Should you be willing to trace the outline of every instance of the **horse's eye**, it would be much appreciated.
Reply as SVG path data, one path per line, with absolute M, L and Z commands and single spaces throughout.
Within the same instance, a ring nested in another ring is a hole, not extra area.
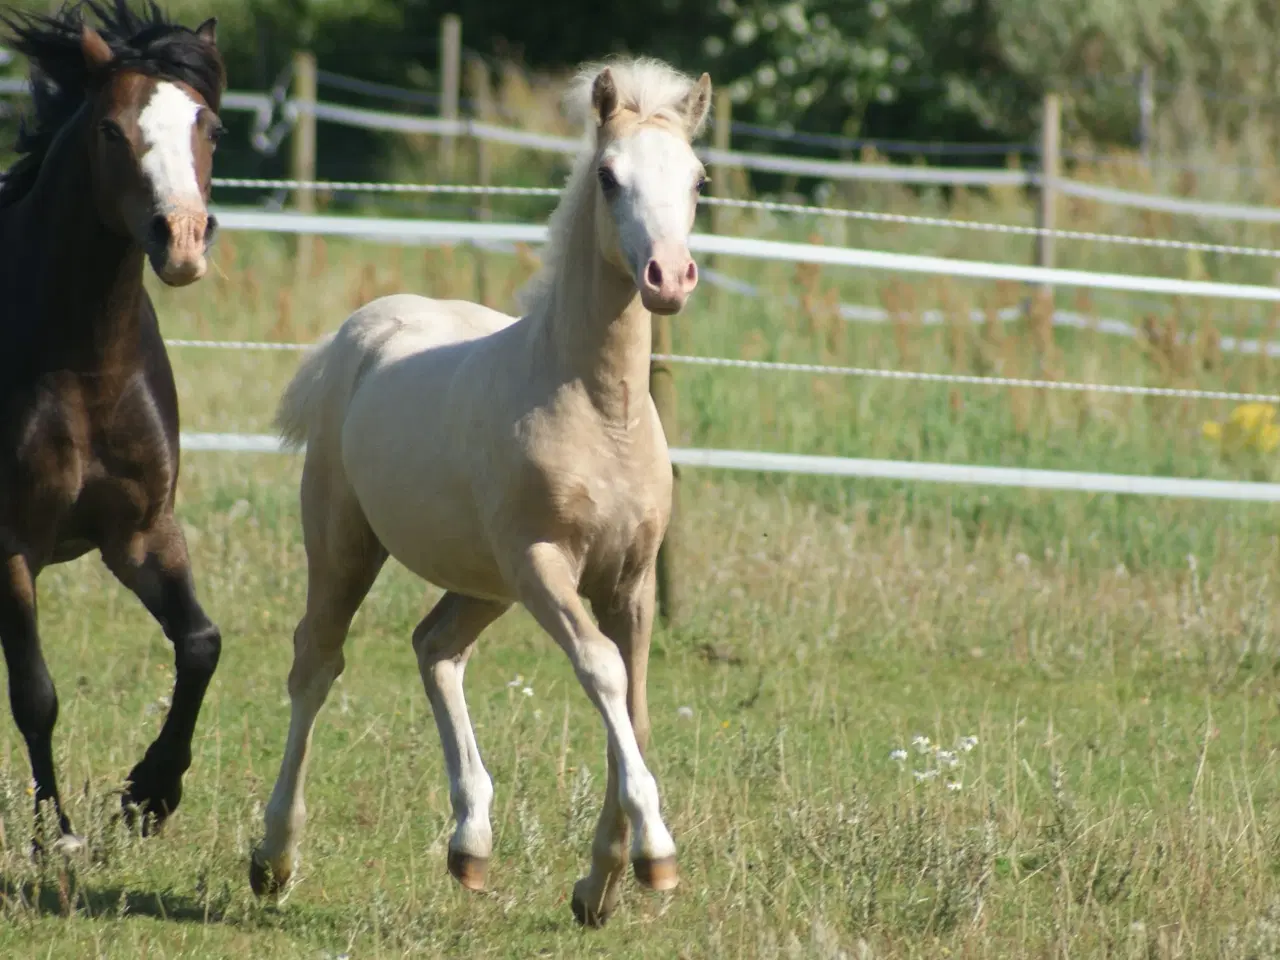
M 225 132 L 225 127 L 220 123 L 210 126 L 207 135 L 209 141 L 215 145 L 220 141 Z
M 123 131 L 118 124 L 110 120 L 104 120 L 100 126 L 103 137 L 110 142 L 123 142 L 125 138 Z
M 609 167 L 602 166 L 598 171 L 598 178 L 603 192 L 608 195 L 616 191 L 619 185 L 615 175 Z
M 695 184 L 695 192 L 698 194 L 703 194 L 710 181 L 709 177 L 701 176 Z

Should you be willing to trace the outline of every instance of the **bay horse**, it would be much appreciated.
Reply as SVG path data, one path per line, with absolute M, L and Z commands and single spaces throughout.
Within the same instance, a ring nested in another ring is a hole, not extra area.
M 193 30 L 167 21 L 152 2 L 137 14 L 122 0 L 111 5 L 77 4 L 50 16 L 4 12 L 5 41 L 29 59 L 35 123 L 23 126 L 17 148 L 21 156 L 0 182 L 0 627 L 12 712 L 30 754 L 36 807 L 52 802 L 62 832 L 54 847 L 79 846 L 59 797 L 51 744 L 59 703 L 40 645 L 35 584 L 42 569 L 97 549 L 109 570 L 142 601 L 175 647 L 176 677 L 170 708 L 157 737 L 126 779 L 122 802 L 127 819 L 151 834 L 178 807 L 198 713 L 220 655 L 220 633 L 197 602 L 183 533 L 173 514 L 179 462 L 179 421 L 175 384 L 153 305 L 142 283 L 146 259 L 162 282 L 177 288 L 201 279 L 217 223 L 207 210 L 213 152 L 222 126 L 217 114 L 226 77 L 211 18 Z
M 277 893 L 293 877 L 305 815 L 304 778 L 313 722 L 344 662 L 343 647 L 350 623 L 389 555 L 446 593 L 413 632 L 412 642 L 441 739 L 456 827 L 448 846 L 447 869 L 466 888 L 483 889 L 493 845 L 489 813 L 493 792 L 467 712 L 462 683 L 465 666 L 480 632 L 519 601 L 567 654 L 586 693 L 603 718 L 608 737 L 608 783 L 592 847 L 590 874 L 574 886 L 571 905 L 578 922 L 597 927 L 612 913 L 630 856 L 638 882 L 656 890 L 677 886 L 676 847 L 660 813 L 657 784 L 642 758 L 650 732 L 645 681 L 654 611 L 656 555 L 669 519 L 673 478 L 667 443 L 649 392 L 652 314 L 681 311 L 699 277 L 687 243 L 706 173 L 690 144 L 704 126 L 712 91 L 707 74 L 694 81 L 657 60 L 625 59 L 583 69 L 567 95 L 589 134 L 551 221 L 544 266 L 525 293 L 525 313 L 519 320 L 474 303 L 395 294 L 363 305 L 305 359 L 281 399 L 276 423 L 287 445 L 306 447 L 300 494 L 308 579 L 305 614 L 297 626 L 288 683 L 292 716 L 279 774 L 265 811 L 265 837 L 252 854 L 249 880 L 258 894 Z

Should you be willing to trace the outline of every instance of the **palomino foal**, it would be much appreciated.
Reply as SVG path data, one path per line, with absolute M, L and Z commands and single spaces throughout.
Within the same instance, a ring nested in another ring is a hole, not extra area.
M 258 893 L 277 889 L 292 877 L 304 815 L 303 784 L 311 725 L 344 661 L 342 650 L 350 622 L 389 554 L 447 592 L 414 632 L 413 643 L 442 741 L 456 823 L 448 854 L 448 869 L 465 887 L 482 890 L 492 846 L 489 810 L 493 793 L 466 710 L 462 674 L 478 634 L 516 602 L 521 602 L 567 654 L 608 731 L 608 782 L 588 876 L 575 884 L 572 905 L 579 922 L 598 926 L 614 908 L 629 855 L 638 881 L 657 890 L 676 886 L 675 846 L 660 814 L 657 786 L 642 757 L 649 733 L 645 683 L 654 605 L 656 555 L 669 518 L 672 472 L 666 441 L 649 395 L 651 312 L 678 313 L 698 280 L 687 244 L 705 171 L 689 144 L 703 127 L 710 99 L 710 78 L 691 79 L 654 60 L 628 60 L 582 71 L 570 97 L 594 130 L 552 218 L 545 266 L 527 296 L 528 312 L 518 320 L 472 303 L 399 295 L 375 300 L 354 313 L 328 342 L 306 359 L 282 399 L 278 421 L 285 440 L 307 446 L 300 493 L 309 574 L 306 611 L 295 633 L 295 657 L 289 677 L 291 720 L 282 766 L 265 814 L 266 836 L 252 858 L 251 881 Z

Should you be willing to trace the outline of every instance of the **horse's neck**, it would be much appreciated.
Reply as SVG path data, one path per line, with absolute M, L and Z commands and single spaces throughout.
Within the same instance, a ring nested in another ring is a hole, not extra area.
M 547 330 L 560 372 L 582 383 L 595 408 L 608 420 L 625 423 L 635 421 L 648 395 L 652 328 L 651 315 L 642 305 L 632 280 L 606 261 L 595 247 L 593 236 L 579 235 L 577 249 L 590 255 L 562 257 L 553 292 L 547 299 L 541 320 Z M 592 231 L 593 216 L 584 215 L 575 229 Z
M 31 193 L 23 201 L 40 267 L 36 274 L 43 288 L 41 300 L 48 308 L 40 319 L 47 338 L 79 353 L 86 347 L 100 361 L 136 349 L 141 302 L 144 296 L 143 279 L 144 254 L 137 244 L 105 227 L 97 210 L 82 129 L 67 129 L 46 157 Z M 79 127 L 83 117 L 76 117 L 71 124 Z

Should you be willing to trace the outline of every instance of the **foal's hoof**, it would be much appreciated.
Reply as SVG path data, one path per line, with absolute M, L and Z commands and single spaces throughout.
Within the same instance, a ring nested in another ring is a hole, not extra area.
M 661 858 L 640 858 L 633 861 L 634 876 L 638 883 L 655 891 L 667 891 L 675 888 L 679 881 L 676 859 L 675 855 Z
M 472 856 L 450 848 L 447 858 L 448 871 L 466 889 L 477 892 L 484 891 L 486 882 L 488 865 L 488 859 Z
M 263 862 L 255 849 L 251 855 L 249 874 L 250 885 L 253 892 L 259 898 L 266 897 L 277 898 L 284 889 L 288 882 L 289 876 L 280 877 L 269 864 Z

